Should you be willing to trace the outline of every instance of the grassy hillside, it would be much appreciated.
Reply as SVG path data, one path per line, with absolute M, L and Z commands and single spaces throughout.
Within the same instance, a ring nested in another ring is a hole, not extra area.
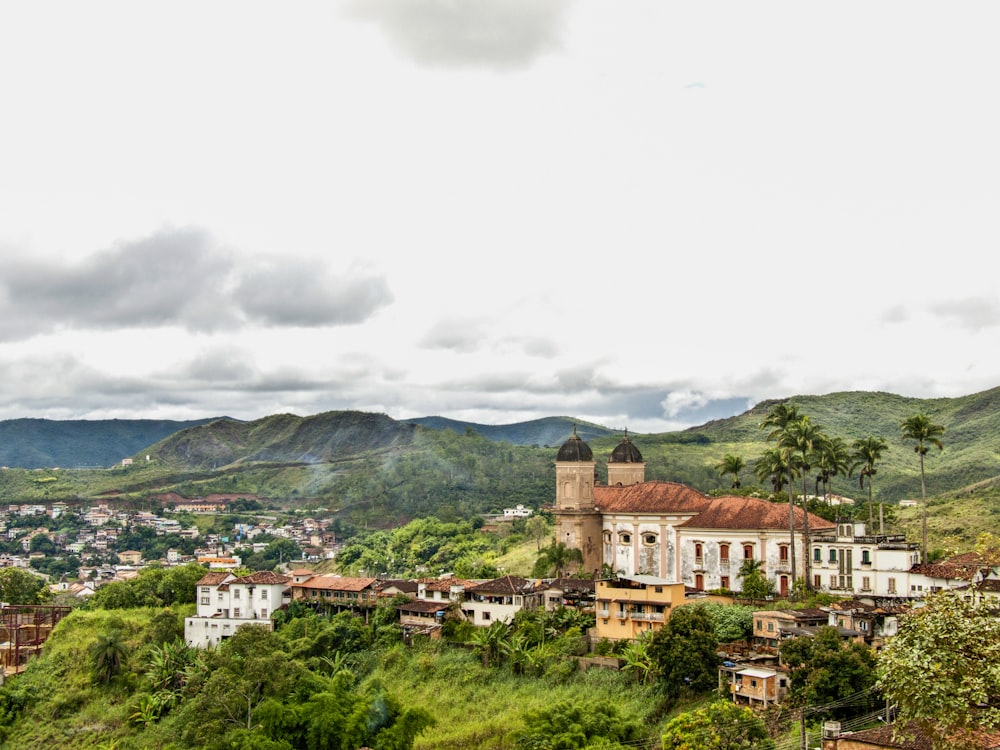
M 437 420 L 417 420 L 442 427 L 437 429 L 363 412 L 331 412 L 307 417 L 276 415 L 246 423 L 223 419 L 181 430 L 136 452 L 134 466 L 95 470 L 0 471 L 0 503 L 116 497 L 119 502 L 140 501 L 158 492 L 175 491 L 188 498 L 217 492 L 253 494 L 282 504 L 329 508 L 357 524 L 389 526 L 431 514 L 449 521 L 522 503 L 536 508 L 553 499 L 555 447 L 577 428 L 593 448 L 599 477 L 606 477 L 606 460 L 621 436 L 562 417 L 480 431 L 475 425 Z M 900 423 L 919 411 L 946 427 L 943 452 L 933 448 L 926 458 L 928 493 L 936 499 L 929 509 L 933 525 L 941 512 L 941 539 L 968 537 L 979 518 L 994 531 L 994 509 L 1000 508 L 1000 492 L 993 483 L 1000 474 L 1000 388 L 959 398 L 922 400 L 866 391 L 797 397 L 787 400 L 831 435 L 853 440 L 874 434 L 889 444 L 873 484 L 875 498 L 891 504 L 920 495 L 919 464 L 912 445 L 902 439 Z M 704 492 L 727 491 L 730 480 L 720 477 L 714 466 L 728 453 L 743 456 L 749 467 L 742 478 L 744 486 L 755 485 L 751 466 L 768 445 L 759 424 L 776 402 L 765 402 L 738 416 L 678 432 L 630 436 L 645 458 L 647 478 L 683 482 Z M 831 491 L 862 499 L 857 477 L 837 477 Z M 968 506 L 969 523 L 958 522 L 958 509 Z M 533 442 L 521 446 L 505 436 Z

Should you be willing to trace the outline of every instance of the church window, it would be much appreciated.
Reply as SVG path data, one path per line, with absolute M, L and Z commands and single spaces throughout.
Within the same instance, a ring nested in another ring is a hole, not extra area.
M 609 531 L 604 531 L 603 535 L 604 543 L 607 544 L 611 544 L 612 542 L 612 533 Z
M 647 533 L 643 535 L 643 542 L 647 545 L 655 545 L 657 542 L 657 538 L 656 534 L 651 533 Z
M 631 544 L 631 534 L 623 532 L 619 536 L 619 540 L 620 544 Z

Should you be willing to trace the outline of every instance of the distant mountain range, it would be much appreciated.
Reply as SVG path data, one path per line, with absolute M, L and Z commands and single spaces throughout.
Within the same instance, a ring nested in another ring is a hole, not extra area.
M 179 431 L 215 420 L 209 419 L 183 421 L 165 420 L 59 420 L 22 418 L 0 421 L 0 465 L 21 468 L 58 467 L 68 468 L 107 467 Z
M 599 476 L 604 474 L 606 458 L 622 436 L 618 431 L 564 416 L 507 425 L 486 425 L 434 417 L 398 421 L 382 414 L 342 411 L 302 417 L 283 413 L 245 422 L 228 418 L 192 421 L 121 420 L 67 421 L 22 419 L 0 422 L 0 463 L 13 468 L 64 467 L 47 477 L 10 471 L 0 474 L 0 502 L 15 498 L 81 498 L 108 495 L 139 498 L 170 490 L 189 497 L 218 492 L 238 492 L 297 502 L 308 500 L 324 507 L 361 508 L 373 519 L 391 520 L 435 513 L 465 516 L 518 501 L 535 507 L 551 501 L 555 451 L 575 430 L 593 448 Z M 949 493 L 984 494 L 983 524 L 1000 515 L 996 489 L 1000 470 L 1000 392 L 999 388 L 959 398 L 918 399 L 877 392 L 849 392 L 785 399 L 829 433 L 848 442 L 874 434 L 889 445 L 873 483 L 876 497 L 891 502 L 920 495 L 919 465 L 912 446 L 902 439 L 900 423 L 918 412 L 945 426 L 944 451 L 932 449 L 926 459 L 928 493 L 934 495 Z M 726 454 L 740 455 L 747 464 L 743 485 L 767 485 L 753 477 L 752 464 L 768 445 L 759 424 L 776 401 L 767 401 L 742 414 L 681 431 L 657 434 L 629 434 L 645 458 L 647 479 L 683 482 L 704 492 L 729 489 L 729 481 L 714 468 Z M 865 495 L 855 475 L 835 478 L 831 491 L 860 499 Z M 67 467 L 100 466 L 101 470 L 66 472 Z M 134 467 L 122 468 L 122 458 L 134 458 Z

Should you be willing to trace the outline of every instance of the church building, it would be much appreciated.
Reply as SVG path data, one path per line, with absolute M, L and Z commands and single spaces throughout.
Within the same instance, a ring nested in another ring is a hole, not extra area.
M 598 482 L 593 451 L 575 432 L 558 451 L 556 462 L 556 540 L 581 550 L 584 561 L 582 569 L 600 576 L 603 570 L 626 576 L 645 575 L 680 582 L 697 589 L 741 589 L 740 569 L 745 559 L 757 560 L 778 594 L 788 594 L 795 578 L 802 578 L 805 562 L 805 512 L 799 507 L 794 508 L 795 534 L 791 535 L 788 505 L 744 496 L 710 497 L 679 483 L 645 480 L 645 464 L 639 450 L 626 435 L 608 458 L 607 485 Z M 828 534 L 837 525 L 813 514 L 808 515 L 809 533 Z M 797 571 L 791 571 L 791 546 L 794 540 Z

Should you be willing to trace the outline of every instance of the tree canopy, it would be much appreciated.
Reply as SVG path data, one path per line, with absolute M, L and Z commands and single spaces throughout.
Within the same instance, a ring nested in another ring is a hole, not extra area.
M 886 698 L 898 707 L 900 722 L 915 721 L 927 735 L 935 739 L 935 747 L 946 748 L 961 731 L 1000 727 L 1000 620 L 995 618 L 987 605 L 968 602 L 952 592 L 941 592 L 928 596 L 926 605 L 900 617 L 898 632 L 880 653 L 877 664 L 878 688 Z

